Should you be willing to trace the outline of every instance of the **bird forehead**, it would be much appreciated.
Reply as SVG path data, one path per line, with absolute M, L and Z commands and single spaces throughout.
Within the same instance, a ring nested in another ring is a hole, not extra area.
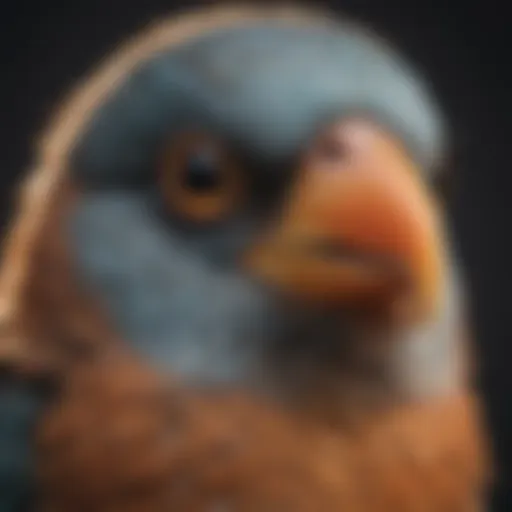
M 181 46 L 164 51 L 139 64 L 109 96 L 93 117 L 79 141 L 74 156 L 73 169 L 92 180 L 137 176 L 148 169 L 165 138 L 186 126 L 211 130 L 263 159 L 285 159 L 293 156 L 319 124 L 333 116 L 363 111 L 377 118 L 401 136 L 422 163 L 428 166 L 439 150 L 441 133 L 440 120 L 435 106 L 420 80 L 394 52 L 358 30 L 342 26 L 336 29 L 325 26 L 297 27 L 256 23 L 252 25 L 206 34 Z

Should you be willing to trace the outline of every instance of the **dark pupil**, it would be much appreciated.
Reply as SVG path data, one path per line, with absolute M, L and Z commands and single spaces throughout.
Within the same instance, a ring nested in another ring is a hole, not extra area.
M 215 188 L 219 185 L 221 178 L 221 174 L 216 153 L 209 150 L 202 150 L 189 156 L 184 171 L 184 183 L 187 188 L 197 192 L 207 192 Z

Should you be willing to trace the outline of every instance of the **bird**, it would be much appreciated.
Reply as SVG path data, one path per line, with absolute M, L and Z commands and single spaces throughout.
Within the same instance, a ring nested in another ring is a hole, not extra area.
M 299 6 L 208 6 L 158 21 L 115 51 L 64 100 L 39 140 L 33 166 L 21 186 L 18 207 L 5 242 L 0 279 L 0 511 L 239 511 L 464 512 L 484 510 L 492 471 L 481 399 L 473 381 L 473 358 L 467 322 L 464 284 L 435 184 L 449 146 L 448 122 L 427 79 L 395 48 L 372 31 L 349 19 Z

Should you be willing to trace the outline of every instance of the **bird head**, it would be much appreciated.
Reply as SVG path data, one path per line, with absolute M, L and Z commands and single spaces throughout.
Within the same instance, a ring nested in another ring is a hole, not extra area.
M 440 381 L 451 380 L 451 327 L 447 326 L 452 270 L 442 222 L 430 182 L 445 139 L 440 114 L 424 82 L 394 50 L 354 24 L 313 15 L 266 10 L 219 10 L 160 25 L 114 57 L 71 103 L 45 144 L 42 173 L 50 189 L 65 174 L 78 192 L 63 220 L 63 231 L 80 283 L 108 315 L 113 329 L 140 356 L 191 385 L 250 386 L 275 390 L 300 383 L 309 390 L 325 381 L 343 391 L 348 375 L 361 379 L 370 360 L 378 389 L 387 378 L 402 390 L 432 391 Z M 40 204 L 53 200 L 39 189 Z

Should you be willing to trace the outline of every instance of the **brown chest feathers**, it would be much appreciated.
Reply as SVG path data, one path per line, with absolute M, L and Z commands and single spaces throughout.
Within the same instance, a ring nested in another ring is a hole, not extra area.
M 400 511 L 467 512 L 475 510 L 481 497 L 473 494 L 481 487 L 484 465 L 481 455 L 478 415 L 469 396 L 457 396 L 443 402 L 427 404 L 386 413 L 350 426 L 311 424 L 293 413 L 241 396 L 197 396 L 178 389 L 136 363 L 120 360 L 79 370 L 69 380 L 62 398 L 44 417 L 38 433 L 39 473 L 42 491 L 43 510 L 80 512 L 181 511 L 185 512 L 358 511 L 371 512 Z

